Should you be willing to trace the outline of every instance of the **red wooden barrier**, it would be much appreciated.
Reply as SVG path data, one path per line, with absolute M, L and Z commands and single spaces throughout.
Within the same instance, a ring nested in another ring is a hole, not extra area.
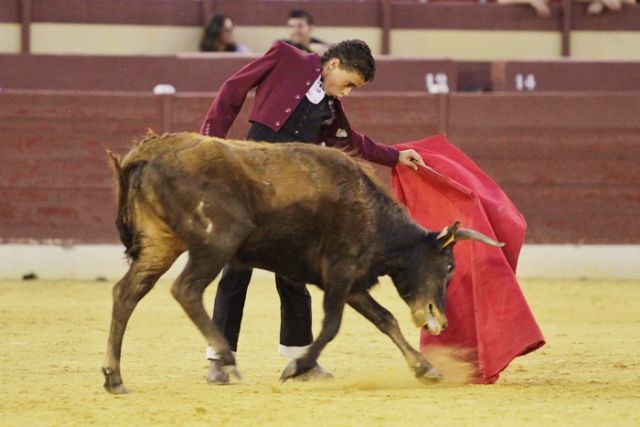
M 635 118 L 635 112 L 640 110 L 640 94 L 457 94 L 433 96 L 413 93 L 360 93 L 346 99 L 346 108 L 354 126 L 380 142 L 389 144 L 417 139 L 446 130 L 450 139 L 472 158 L 500 184 L 522 210 L 529 223 L 528 242 L 536 243 L 640 243 L 640 168 L 640 124 Z M 73 242 L 115 242 L 113 180 L 104 154 L 107 148 L 122 153 L 149 128 L 162 129 L 162 99 L 148 94 L 30 92 L 0 91 L 0 242 L 57 239 Z M 196 131 L 211 100 L 209 95 L 180 94 L 173 98 L 169 129 Z M 230 137 L 244 138 L 251 98 L 230 132 Z
M 640 91 L 640 62 L 600 62 L 586 61 L 560 60 L 558 61 L 517 61 L 497 62 L 492 64 L 491 72 L 493 91 L 580 91 L 584 92 L 607 91 Z
M 640 95 L 610 94 L 556 94 L 470 95 L 457 94 L 450 97 L 449 137 L 501 184 L 525 214 L 529 225 L 528 241 L 539 243 L 640 243 L 640 223 L 636 219 L 640 213 L 640 173 L 637 165 L 640 160 L 640 123 L 634 119 L 634 112 L 640 108 Z
M 114 227 L 113 181 L 104 152 L 108 148 L 122 152 L 149 127 L 159 128 L 161 115 L 159 99 L 151 95 L 28 93 L 0 92 L 0 208 L 0 237 L 1 241 L 60 239 L 78 242 L 110 242 L 116 239 Z

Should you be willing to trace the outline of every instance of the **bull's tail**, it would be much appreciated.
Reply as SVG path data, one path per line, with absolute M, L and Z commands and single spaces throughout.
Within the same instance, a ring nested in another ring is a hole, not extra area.
M 129 213 L 129 197 L 130 177 L 132 172 L 140 167 L 144 163 L 139 163 L 129 168 L 123 169 L 121 165 L 120 158 L 109 150 L 107 150 L 116 181 L 117 201 L 117 209 L 116 224 L 121 241 L 125 247 L 125 253 L 130 260 L 137 260 L 141 248 L 136 244 L 135 231 Z

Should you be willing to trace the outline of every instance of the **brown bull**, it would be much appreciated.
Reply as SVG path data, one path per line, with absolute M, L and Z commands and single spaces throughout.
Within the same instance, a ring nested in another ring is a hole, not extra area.
M 389 275 L 402 298 L 409 307 L 416 325 L 437 334 L 447 326 L 444 313 L 446 287 L 453 270 L 452 246 L 456 239 L 476 239 L 495 246 L 499 243 L 472 230 L 458 229 L 457 223 L 437 234 L 418 226 L 361 165 L 339 150 L 304 144 L 270 144 L 241 141 L 227 141 L 191 133 L 180 133 L 148 137 L 133 148 L 122 161 L 111 155 L 119 186 L 118 229 L 131 263 L 126 275 L 114 286 L 112 319 L 104 368 L 105 388 L 112 393 L 125 393 L 120 371 L 121 346 L 126 325 L 139 300 L 145 296 L 181 253 L 189 251 L 189 262 L 171 288 L 172 293 L 221 359 L 227 370 L 235 374 L 235 360 L 223 336 L 212 323 L 203 305 L 203 292 L 227 263 L 268 269 L 297 281 L 316 284 L 325 291 L 323 305 L 325 315 L 320 333 L 305 355 L 285 368 L 281 380 L 299 376 L 314 367 L 322 349 L 337 335 L 346 303 L 372 322 L 398 346 L 417 378 L 426 381 L 438 380 L 440 375 L 425 358 L 405 340 L 393 315 L 377 303 L 367 292 L 382 275 Z

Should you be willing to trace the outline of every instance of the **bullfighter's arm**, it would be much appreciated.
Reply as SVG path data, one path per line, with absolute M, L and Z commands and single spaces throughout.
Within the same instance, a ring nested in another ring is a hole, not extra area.
M 330 138 L 325 141 L 329 146 L 341 147 L 345 147 L 356 152 L 359 156 L 368 161 L 378 164 L 390 167 L 394 167 L 397 163 L 410 167 L 417 171 L 417 165 L 425 166 L 423 159 L 415 150 L 411 149 L 400 151 L 393 147 L 377 143 L 367 136 L 352 130 L 349 135 L 349 137 L 342 140 Z
M 393 147 L 377 143 L 367 136 L 354 131 L 352 131 L 355 142 L 362 157 L 369 161 L 391 167 L 393 167 L 398 163 L 412 168 L 417 171 L 417 164 L 425 166 L 423 159 L 415 150 L 409 149 L 400 151 Z
M 350 141 L 351 148 L 356 149 L 359 155 L 366 160 L 375 163 L 391 167 L 395 166 L 399 159 L 399 152 L 396 148 L 377 143 L 367 136 L 352 130 Z
M 280 43 L 275 43 L 265 55 L 249 63 L 229 78 L 225 82 L 220 88 L 207 113 L 200 130 L 201 135 L 214 136 L 224 138 L 239 112 L 246 98 L 248 92 L 259 84 L 264 77 L 275 67 L 280 55 Z

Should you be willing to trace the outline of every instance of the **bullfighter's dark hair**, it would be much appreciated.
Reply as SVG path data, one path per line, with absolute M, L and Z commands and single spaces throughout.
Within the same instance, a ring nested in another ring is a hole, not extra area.
M 331 46 L 321 57 L 322 63 L 325 63 L 334 58 L 340 59 L 341 67 L 349 71 L 354 71 L 361 75 L 365 82 L 371 82 L 375 75 L 375 61 L 368 45 L 362 40 L 355 39 L 343 41 Z
M 289 19 L 305 19 L 308 25 L 313 25 L 314 23 L 313 17 L 306 11 L 302 9 L 293 9 L 289 14 Z

